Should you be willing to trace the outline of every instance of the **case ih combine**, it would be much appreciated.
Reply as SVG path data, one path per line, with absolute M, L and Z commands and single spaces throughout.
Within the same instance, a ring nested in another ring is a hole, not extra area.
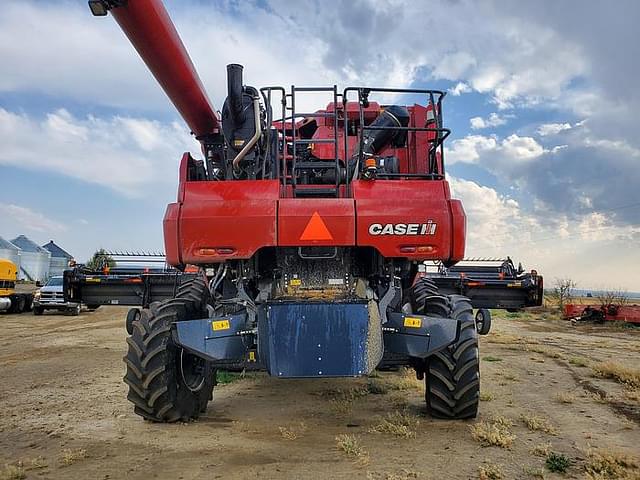
M 220 115 L 213 109 L 182 43 L 160 0 L 98 0 L 88 2 L 94 15 L 112 14 L 201 144 L 204 160 L 196 160 L 185 152 L 180 163 L 177 201 L 167 207 L 163 225 L 167 261 L 181 272 L 189 265 L 199 267 L 199 274 L 174 274 L 171 295 L 164 292 L 162 301 L 149 303 L 132 322 L 126 358 L 128 394 L 136 413 L 149 420 L 165 422 L 193 419 L 206 409 L 215 384 L 216 370 L 251 364 L 280 378 L 362 376 L 383 365 L 407 365 L 426 383 L 426 405 L 432 416 L 455 419 L 475 417 L 478 409 L 479 365 L 477 334 L 470 301 L 462 295 L 440 293 L 434 281 L 418 275 L 419 266 L 430 259 L 451 266 L 464 257 L 466 218 L 461 202 L 452 198 L 444 174 L 443 142 L 450 132 L 442 124 L 442 91 L 356 87 L 266 87 L 259 89 L 243 84 L 241 65 L 228 65 L 228 94 Z M 109 282 L 109 276 L 86 276 L 78 283 L 76 272 L 68 272 L 64 289 L 69 297 L 88 296 L 96 285 Z M 325 93 L 329 104 L 314 112 L 299 111 L 303 95 Z M 376 97 L 419 97 L 421 102 L 406 106 L 377 103 Z M 137 288 L 151 277 L 127 277 L 115 283 Z

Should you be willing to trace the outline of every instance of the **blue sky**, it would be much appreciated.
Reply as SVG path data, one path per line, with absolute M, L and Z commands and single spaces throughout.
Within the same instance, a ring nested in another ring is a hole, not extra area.
M 245 64 L 245 81 L 256 86 L 332 84 L 439 88 L 450 92 L 445 101 L 445 124 L 454 131 L 447 145 L 447 170 L 454 194 L 463 200 L 469 219 L 468 255 L 473 256 L 511 256 L 546 275 L 550 284 L 555 277 L 571 277 L 583 288 L 623 288 L 640 291 L 640 128 L 636 120 L 640 102 L 636 84 L 639 73 L 640 34 L 634 22 L 640 17 L 640 4 L 633 1 L 616 2 L 616 8 L 604 9 L 595 1 L 540 2 L 355 0 L 322 2 L 318 0 L 264 0 L 259 2 L 167 0 L 166 4 L 215 106 L 221 107 L 225 90 L 225 64 L 235 62 Z M 23 233 L 42 244 L 53 239 L 82 261 L 97 248 L 162 250 L 161 222 L 166 204 L 175 198 L 177 164 L 183 150 L 199 153 L 197 143 L 111 18 L 92 18 L 84 1 L 7 0 L 0 11 L 0 157 L 0 235 L 8 239 Z

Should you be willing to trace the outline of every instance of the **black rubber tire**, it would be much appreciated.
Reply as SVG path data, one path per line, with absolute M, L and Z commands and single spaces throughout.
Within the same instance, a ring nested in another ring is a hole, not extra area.
M 23 313 L 25 310 L 26 303 L 26 299 L 24 295 L 18 295 L 17 300 L 16 313 Z
M 215 370 L 210 363 L 190 354 L 173 342 L 172 327 L 173 322 L 206 317 L 208 312 L 206 307 L 209 297 L 208 286 L 204 277 L 198 277 L 182 284 L 179 288 L 176 298 L 152 304 L 148 309 L 142 309 L 139 320 L 133 321 L 133 334 L 127 338 L 128 351 L 123 360 L 127 366 L 124 381 L 129 387 L 128 398 L 134 405 L 134 412 L 149 421 L 162 422 L 189 421 L 196 418 L 205 411 L 215 385 Z M 195 375 L 184 370 L 185 361 L 197 367 Z
M 428 412 L 432 417 L 446 419 L 464 419 L 475 418 L 478 412 L 480 384 L 478 338 L 471 304 L 468 298 L 458 295 L 440 296 L 428 296 L 422 304 L 414 305 L 414 313 L 429 314 L 445 317 L 458 322 L 458 338 L 455 343 L 427 358 L 425 366 L 425 398 Z
M 415 313 L 420 313 L 416 310 L 424 309 L 427 299 L 432 296 L 438 295 L 438 288 L 433 280 L 426 277 L 421 277 L 416 281 L 411 290 L 411 296 L 410 301 Z
M 125 327 L 128 335 L 133 335 L 133 326 L 134 322 L 140 319 L 141 311 L 139 308 L 131 308 L 128 312 L 126 318 Z
M 33 314 L 38 316 L 43 314 L 44 310 L 42 307 L 33 307 Z
M 486 335 L 490 332 L 491 326 L 491 315 L 490 310 L 486 309 L 478 309 L 476 313 L 475 319 L 476 323 L 476 328 L 479 335 Z
M 77 306 L 71 307 L 66 310 L 65 309 L 65 314 L 71 316 L 77 316 L 80 314 L 81 310 L 81 306 L 79 303 Z
M 100 309 L 100 305 L 87 305 L 88 310 L 90 311 L 94 311 L 98 309 L 99 307 Z

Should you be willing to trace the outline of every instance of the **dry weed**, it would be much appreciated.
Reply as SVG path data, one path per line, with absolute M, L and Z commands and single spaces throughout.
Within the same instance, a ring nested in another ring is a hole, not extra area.
M 384 433 L 393 435 L 398 437 L 411 438 L 417 436 L 415 431 L 420 421 L 405 411 L 397 411 L 389 414 L 382 418 L 381 418 L 379 423 L 371 428 L 369 432 L 376 433 Z
M 511 433 L 507 426 L 494 422 L 481 421 L 471 426 L 471 433 L 473 438 L 484 446 L 498 446 L 504 448 L 510 448 L 515 440 L 516 436 Z
M 572 365 L 580 367 L 584 367 L 588 366 L 588 362 L 587 359 L 580 357 L 569 357 L 568 362 Z
M 499 480 L 504 478 L 504 474 L 500 465 L 492 464 L 486 464 L 488 465 L 483 465 L 479 467 L 479 480 Z
M 629 367 L 614 361 L 609 361 L 605 362 L 602 362 L 592 366 L 594 373 L 597 377 L 613 379 L 626 386 L 633 388 L 640 388 L 640 369 Z
M 342 434 L 335 437 L 337 449 L 345 453 L 347 457 L 351 458 L 362 464 L 368 463 L 369 458 L 369 454 L 360 444 L 357 438 L 353 435 L 346 434 Z
M 603 449 L 589 451 L 585 471 L 588 478 L 596 480 L 615 479 L 635 479 L 640 478 L 637 471 L 639 467 L 638 461 L 634 458 L 624 453 L 616 451 Z
M 559 392 L 554 395 L 554 399 L 559 403 L 567 404 L 571 404 L 575 402 L 575 395 L 569 392 Z
M 523 413 L 520 417 L 524 424 L 532 431 L 539 431 L 553 435 L 556 435 L 558 432 L 556 428 L 551 424 L 549 420 L 543 417 L 536 415 L 532 413 Z
M 287 427 L 281 427 L 283 426 L 278 427 L 280 433 L 282 437 L 286 440 L 295 440 L 301 436 L 307 431 L 307 427 L 304 422 L 300 422 L 300 424 L 295 426 Z
M 0 480 L 22 480 L 26 478 L 26 474 L 24 468 L 20 465 L 10 465 L 6 464 L 2 470 L 0 470 Z
M 480 401 L 491 401 L 495 398 L 493 393 L 491 392 L 483 391 L 485 392 L 480 392 L 480 393 L 479 397 Z
M 551 443 L 542 443 L 544 444 L 539 444 L 532 448 L 530 451 L 531 454 L 536 456 L 543 457 L 547 457 L 550 455 L 552 447 Z
M 75 463 L 80 460 L 84 459 L 88 457 L 87 451 L 81 447 L 76 449 L 64 449 L 61 454 L 60 459 L 61 463 L 65 466 L 69 466 Z
M 545 478 L 545 473 L 544 469 L 540 467 L 524 466 L 523 468 L 523 472 L 530 477 L 534 478 L 543 479 Z

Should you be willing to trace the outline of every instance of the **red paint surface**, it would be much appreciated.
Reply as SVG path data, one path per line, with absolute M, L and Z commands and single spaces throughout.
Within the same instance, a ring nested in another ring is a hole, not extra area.
M 412 180 L 408 181 L 388 180 L 365 181 L 359 180 L 353 182 L 352 190 L 356 205 L 356 213 L 357 223 L 356 230 L 357 246 L 373 246 L 385 257 L 404 257 L 418 260 L 435 259 L 449 259 L 451 255 L 452 222 L 449 207 L 448 186 L 446 181 L 424 180 Z M 370 224 L 425 223 L 430 220 L 437 224 L 435 235 L 370 235 L 369 230 Z M 416 251 L 412 253 L 401 252 L 399 248 L 407 246 L 432 246 L 433 250 L 429 253 Z
M 355 246 L 355 224 L 354 203 L 353 199 L 300 199 L 286 198 L 279 201 L 278 222 L 278 246 L 307 246 L 311 245 L 324 246 Z M 316 226 L 310 233 L 317 234 L 315 239 L 304 235 L 315 213 L 321 218 L 332 238 L 323 237 L 321 229 Z
M 616 314 L 605 313 L 605 320 L 610 321 L 623 321 L 633 323 L 640 323 L 640 305 L 628 305 L 624 306 L 618 307 Z M 602 306 L 594 304 L 589 305 L 569 304 L 564 305 L 564 314 L 565 318 L 574 318 L 582 315 L 586 308 L 589 307 L 595 310 L 600 310 Z

